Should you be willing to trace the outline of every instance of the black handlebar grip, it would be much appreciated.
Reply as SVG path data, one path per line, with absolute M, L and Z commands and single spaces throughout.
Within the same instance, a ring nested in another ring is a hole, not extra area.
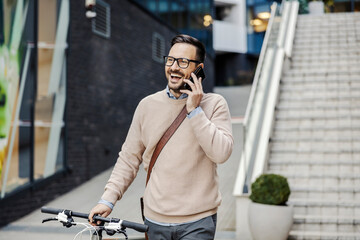
M 59 213 L 64 211 L 64 209 L 60 209 L 52 208 L 44 206 L 44 207 L 41 208 L 41 212 L 44 213 L 54 214 L 57 215 Z
M 94 215 L 93 218 L 94 222 L 95 221 L 110 222 L 112 220 L 109 218 L 102 217 L 100 216 Z
M 127 220 L 123 220 L 121 224 L 124 227 L 133 229 L 140 232 L 147 232 L 149 227 L 146 225 L 138 223 L 126 221 Z
M 71 216 L 78 217 L 86 219 L 88 219 L 89 215 L 89 214 L 82 213 L 76 212 L 71 211 Z

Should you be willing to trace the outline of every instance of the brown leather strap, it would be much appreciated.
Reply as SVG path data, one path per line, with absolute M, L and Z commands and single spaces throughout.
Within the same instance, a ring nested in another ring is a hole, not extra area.
M 157 144 L 157 145 L 153 153 L 149 166 L 147 173 L 146 186 L 148 182 L 149 181 L 152 170 L 153 167 L 159 155 L 163 148 L 171 137 L 175 132 L 185 118 L 187 114 L 186 105 L 184 107 L 177 117 L 163 135 Z

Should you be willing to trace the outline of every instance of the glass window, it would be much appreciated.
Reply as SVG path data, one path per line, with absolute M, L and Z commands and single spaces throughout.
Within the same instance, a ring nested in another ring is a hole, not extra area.
M 1 198 L 16 189 L 34 183 L 35 180 L 49 176 L 64 168 L 64 122 L 66 70 L 65 52 L 69 18 L 69 0 L 60 0 L 56 1 L 38 0 L 38 26 L 34 25 L 34 18 L 35 6 L 34 1 L 27 1 L 1 1 L 0 14 L 0 142 L 0 160 Z M 35 28 L 38 28 L 38 49 L 34 49 L 34 44 L 27 43 L 34 41 Z M 38 60 L 35 64 L 35 51 L 37 51 Z M 29 11 L 24 14 L 25 10 Z
M 147 3 L 147 8 L 152 12 L 157 12 L 158 10 L 158 1 L 156 0 L 150 0 L 146 1 Z
M 178 29 L 183 29 L 187 27 L 187 12 L 188 12 L 184 4 L 179 1 L 175 1 L 171 2 L 171 25 Z
M 37 94 L 35 102 L 35 117 L 34 132 L 35 138 L 34 163 L 34 175 L 36 179 L 43 177 L 44 170 L 50 132 L 50 128 L 54 103 L 54 96 L 48 94 L 49 82 L 55 43 L 57 11 L 56 1 L 51 1 L 39 0 L 38 17 L 39 21 L 38 36 L 38 71 Z
M 29 1 L 1 1 L 2 6 L 0 16 L 1 20 L 0 64 L 0 166 L 1 188 L 1 197 L 15 189 L 19 186 L 29 183 L 29 168 L 25 165 L 29 166 L 28 158 L 29 156 L 25 146 L 29 141 L 29 134 L 23 131 L 19 131 L 23 124 L 21 124 L 22 117 L 26 117 L 26 114 L 21 114 L 23 100 L 23 94 L 19 93 L 22 59 L 25 50 L 21 48 L 22 44 L 22 39 L 23 17 L 23 12 Z M 22 89 L 24 90 L 26 82 L 24 78 Z
M 146 8 L 163 21 L 177 29 L 180 33 L 188 34 L 197 38 L 204 43 L 206 47 L 209 54 L 213 54 L 212 41 L 212 29 L 211 25 L 212 21 L 212 0 L 133 0 Z M 209 16 L 211 16 L 211 20 L 209 22 Z
M 55 1 L 39 0 L 38 43 L 38 77 L 35 104 L 34 141 L 34 178 L 37 179 L 49 176 L 56 172 L 62 164 L 63 159 L 58 159 L 59 151 L 61 152 L 63 129 L 65 124 L 63 120 L 65 104 L 65 65 L 64 52 L 66 48 L 66 38 L 68 23 L 68 19 L 63 17 L 68 15 L 64 13 L 68 11 L 68 0 L 60 1 L 60 5 Z
M 158 11 L 159 17 L 165 22 L 169 22 L 169 19 L 171 15 L 170 10 L 170 4 L 168 0 L 159 0 Z

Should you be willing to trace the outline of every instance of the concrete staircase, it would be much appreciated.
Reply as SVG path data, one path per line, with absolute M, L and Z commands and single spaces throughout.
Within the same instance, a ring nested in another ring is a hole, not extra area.
M 279 99 L 276 111 L 274 130 L 270 143 L 270 153 L 268 171 L 284 175 L 288 178 L 292 192 L 289 203 L 294 205 L 295 214 L 294 223 L 289 239 L 320 240 L 324 239 L 335 240 L 360 240 L 360 13 L 337 13 L 320 16 L 299 15 L 298 20 L 290 68 L 284 72 L 281 81 Z

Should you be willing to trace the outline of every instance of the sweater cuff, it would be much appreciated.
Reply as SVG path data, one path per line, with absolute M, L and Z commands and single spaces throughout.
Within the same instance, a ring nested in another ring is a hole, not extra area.
M 196 108 L 188 114 L 187 115 L 188 118 L 190 119 L 203 111 L 201 107 L 199 106 Z
M 101 200 L 100 199 L 98 203 L 101 204 L 103 204 L 109 207 L 109 209 L 110 207 L 112 211 L 114 206 L 111 202 L 110 202 L 106 200 L 102 199 Z

